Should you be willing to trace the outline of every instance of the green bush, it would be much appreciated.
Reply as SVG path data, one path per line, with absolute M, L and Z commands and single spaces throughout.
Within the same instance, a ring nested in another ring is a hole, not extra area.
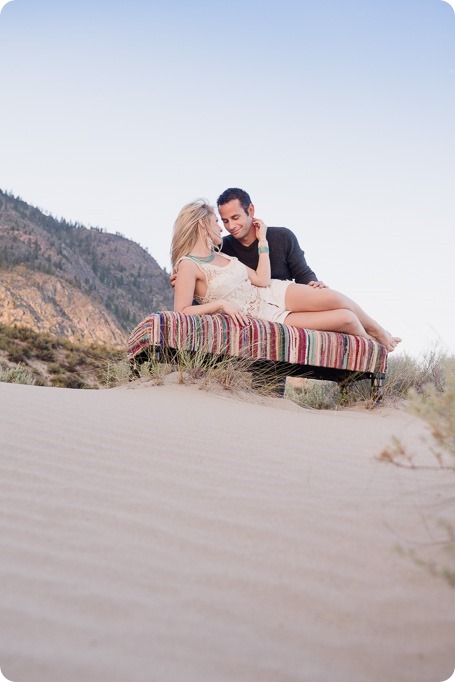
M 32 373 L 25 367 L 18 365 L 15 367 L 4 367 L 0 364 L 0 382 L 32 385 L 36 383 Z
M 8 359 L 10 362 L 17 363 L 25 362 L 30 356 L 30 350 L 24 347 L 19 347 L 17 348 L 13 348 L 8 351 Z

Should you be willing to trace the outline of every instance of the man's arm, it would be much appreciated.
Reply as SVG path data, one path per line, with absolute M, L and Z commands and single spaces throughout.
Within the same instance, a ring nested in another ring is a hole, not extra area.
M 317 276 L 312 270 L 306 261 L 304 253 L 299 244 L 297 238 L 292 231 L 287 230 L 288 244 L 287 257 L 288 265 L 292 278 L 297 283 L 307 284 L 312 286 L 321 285 L 325 286 L 322 282 L 318 282 Z

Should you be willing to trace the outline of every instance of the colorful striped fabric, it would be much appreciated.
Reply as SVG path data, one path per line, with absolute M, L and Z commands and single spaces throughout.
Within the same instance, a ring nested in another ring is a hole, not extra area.
M 374 373 L 385 373 L 387 368 L 387 351 L 381 344 L 365 338 L 333 332 L 324 332 L 300 329 L 277 323 L 268 322 L 250 318 L 248 326 L 238 327 L 228 315 L 188 315 L 169 311 L 153 313 L 146 318 L 132 331 L 128 343 L 128 357 L 133 359 L 145 350 L 158 347 L 194 351 L 200 351 L 216 355 L 226 355 L 246 357 L 261 360 L 280 361 L 295 364 Z

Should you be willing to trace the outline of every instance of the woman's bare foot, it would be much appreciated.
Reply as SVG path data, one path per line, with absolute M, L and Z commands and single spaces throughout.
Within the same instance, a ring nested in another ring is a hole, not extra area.
M 391 335 L 390 340 L 390 344 L 387 346 L 386 347 L 388 351 L 389 352 L 393 351 L 402 340 L 400 337 L 392 337 Z
M 393 351 L 402 340 L 400 337 L 394 337 L 387 331 L 380 327 L 373 332 L 369 332 L 372 337 L 377 341 L 386 347 L 387 351 L 389 352 Z

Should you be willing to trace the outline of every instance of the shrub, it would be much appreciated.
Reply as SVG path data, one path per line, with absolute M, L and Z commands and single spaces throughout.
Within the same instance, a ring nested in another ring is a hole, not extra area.
M 411 388 L 419 394 L 430 384 L 434 386 L 437 390 L 441 390 L 444 382 L 445 365 L 447 356 L 438 345 L 432 346 L 418 358 L 414 358 L 407 355 L 390 356 L 388 366 L 387 376 L 384 385 L 384 396 L 392 399 L 401 398 L 407 398 Z
M 62 367 L 58 364 L 52 363 L 53 364 L 49 364 L 47 368 L 50 374 L 55 375 L 65 374 L 64 373 L 64 371 Z
M 302 407 L 317 409 L 336 409 L 339 405 L 341 396 L 339 387 L 336 382 L 315 380 L 303 378 L 301 379 L 287 379 L 285 396 Z
M 146 360 L 140 364 L 131 366 L 126 358 L 118 362 L 111 363 L 107 366 L 105 384 L 110 387 L 117 386 L 137 378 L 147 378 L 157 385 L 163 385 L 166 375 L 177 371 L 179 384 L 198 384 L 201 389 L 209 390 L 220 388 L 232 392 L 238 392 L 243 391 L 259 393 L 263 395 L 275 395 L 283 378 L 279 376 L 272 377 L 267 373 L 256 368 L 253 361 L 246 358 L 227 356 L 215 356 L 199 351 L 180 350 L 169 353 L 164 362 L 151 351 Z
M 124 352 L 101 345 L 93 344 L 86 346 L 71 342 L 61 337 L 55 337 L 47 333 L 39 333 L 27 328 L 11 327 L 0 323 L 0 350 L 5 351 L 6 359 L 4 364 L 12 364 L 23 363 L 33 367 L 35 384 L 46 385 L 54 385 L 78 388 L 90 386 L 97 389 L 103 378 L 104 370 L 107 362 L 119 359 Z M 74 375 L 71 379 L 69 374 Z
M 35 384 L 35 380 L 32 374 L 29 369 L 18 364 L 16 367 L 7 367 L 5 368 L 0 365 L 0 382 L 33 385 Z
M 419 392 L 415 387 L 410 390 L 409 410 L 425 421 L 430 428 L 438 452 L 443 451 L 455 457 L 455 356 L 444 359 L 440 375 L 438 369 L 438 383 L 429 382 L 422 386 Z
M 18 364 L 26 361 L 27 357 L 30 357 L 30 353 L 28 349 L 23 347 L 21 347 L 11 349 L 8 353 L 8 361 Z
M 405 400 L 410 396 L 410 391 L 420 395 L 428 391 L 428 386 L 433 386 L 436 392 L 440 392 L 444 384 L 445 366 L 447 355 L 436 345 L 430 347 L 421 357 L 415 358 L 407 355 L 389 356 L 388 368 L 383 388 L 383 402 L 387 404 Z M 375 402 L 371 395 L 371 380 L 362 380 L 353 382 L 347 386 L 346 391 L 341 391 L 335 382 L 327 382 L 308 379 L 292 379 L 287 381 L 286 397 L 300 405 L 316 409 L 336 409 L 340 407 L 361 404 L 368 409 L 374 406 Z
M 440 358 L 434 363 L 427 364 L 427 370 L 408 391 L 409 400 L 408 407 L 410 411 L 424 420 L 431 430 L 431 440 L 428 446 L 435 458 L 435 466 L 416 464 L 413 453 L 408 451 L 399 439 L 394 438 L 391 444 L 383 450 L 378 459 L 382 460 L 404 468 L 415 469 L 439 469 L 448 471 L 451 476 L 455 471 L 455 398 L 455 356 Z M 427 569 L 434 575 L 444 578 L 451 586 L 455 588 L 455 528 L 452 522 L 440 518 L 438 524 L 444 530 L 444 538 L 430 543 L 430 549 L 434 550 L 440 545 L 445 555 L 438 561 L 421 557 L 427 547 L 409 550 L 400 550 L 411 557 L 415 563 Z M 445 503 L 453 508 L 454 498 L 449 498 Z M 430 524 L 425 520 L 426 526 Z

